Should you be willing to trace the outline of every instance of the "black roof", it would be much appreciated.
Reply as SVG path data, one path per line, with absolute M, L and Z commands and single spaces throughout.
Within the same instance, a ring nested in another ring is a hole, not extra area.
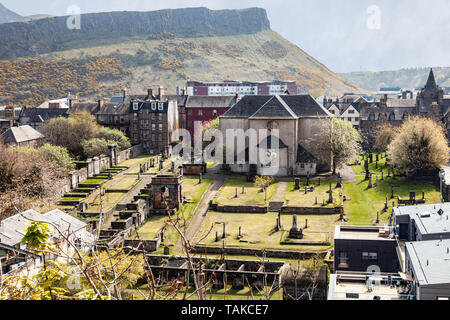
M 99 106 L 98 102 L 77 102 L 79 103 L 75 103 L 68 109 L 67 114 L 71 115 L 72 114 L 78 114 L 83 112 L 87 112 L 91 114 L 96 114 L 99 110 Z
M 67 109 L 59 108 L 28 108 L 24 107 L 21 112 L 20 114 L 20 118 L 29 118 L 31 123 L 32 122 L 43 122 L 53 118 L 62 117 L 67 117 Z
M 286 110 L 290 110 L 298 117 L 316 117 L 320 116 L 325 117 L 331 117 L 332 115 L 310 95 L 292 95 L 270 96 L 255 95 L 253 96 L 246 96 L 237 103 L 221 117 L 250 117 L 254 115 L 272 117 L 282 116 L 282 117 L 287 115 Z M 267 108 L 266 103 L 273 99 L 277 99 L 278 100 L 277 104 L 273 106 L 275 108 Z M 279 110 L 281 113 L 277 115 L 276 110 Z
M 273 96 L 256 112 L 250 118 L 275 118 L 273 117 L 280 118 L 294 118 L 297 116 L 293 112 L 279 96 Z

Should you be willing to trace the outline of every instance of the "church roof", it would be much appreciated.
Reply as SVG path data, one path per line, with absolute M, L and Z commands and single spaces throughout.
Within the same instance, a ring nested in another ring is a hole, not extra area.
M 273 96 L 257 111 L 249 118 L 279 118 L 277 119 L 284 118 L 293 119 L 297 118 L 296 116 L 286 103 L 278 96 Z
M 428 77 L 427 82 L 424 88 L 425 90 L 430 91 L 436 91 L 438 87 L 436 82 L 433 70 L 431 69 Z

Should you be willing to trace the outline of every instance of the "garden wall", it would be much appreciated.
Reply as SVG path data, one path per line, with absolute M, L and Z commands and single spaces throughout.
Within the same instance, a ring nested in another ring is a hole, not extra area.
M 223 253 L 231 255 L 257 256 L 262 257 L 263 255 L 263 250 L 254 249 L 246 248 L 226 247 L 224 248 L 220 247 L 216 247 L 197 245 L 192 248 L 196 253 L 201 254 L 205 253 L 210 254 L 221 254 Z M 264 250 L 266 257 L 276 258 L 295 259 L 305 260 L 310 258 L 314 255 L 319 254 L 322 258 L 326 256 L 326 252 L 300 252 L 296 251 L 276 250 Z
M 267 213 L 268 211 L 268 207 L 266 206 L 235 206 L 227 205 L 211 204 L 210 206 L 211 210 L 219 212 L 227 213 Z
M 342 206 L 338 207 L 289 207 L 283 206 L 281 209 L 281 213 L 286 214 L 296 214 L 300 215 L 305 214 L 320 214 L 327 215 L 336 214 L 340 214 L 344 212 L 344 208 Z

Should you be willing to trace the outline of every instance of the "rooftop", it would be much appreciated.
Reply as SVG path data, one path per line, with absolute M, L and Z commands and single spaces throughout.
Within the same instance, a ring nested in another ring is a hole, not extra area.
M 406 242 L 406 250 L 412 264 L 412 266 L 415 272 L 415 280 L 421 285 L 446 284 L 450 284 L 450 273 L 447 271 L 450 270 L 450 239 L 443 240 L 432 240 L 428 241 Z
M 45 138 L 45 136 L 40 133 L 39 132 L 28 125 L 23 125 L 25 126 L 14 127 L 8 128 L 1 136 L 0 134 L 0 138 L 2 138 L 5 143 L 19 143 L 23 142 L 36 140 Z
M 442 203 L 437 204 L 429 204 L 412 206 L 408 206 L 396 207 L 393 211 L 395 216 L 402 215 L 409 215 L 411 220 L 414 220 L 417 227 L 422 234 L 428 234 L 445 233 L 450 232 L 450 222 L 449 218 L 450 212 L 450 203 Z
M 328 300 L 374 300 L 376 296 L 380 300 L 396 300 L 407 299 L 409 295 L 401 293 L 400 287 L 392 286 L 387 283 L 387 275 L 373 276 L 371 284 L 366 283 L 367 274 L 352 274 L 354 275 L 331 274 L 328 295 Z M 397 275 L 391 275 L 394 282 L 402 279 Z
M 391 232 L 388 226 L 384 227 L 380 226 L 352 226 L 336 225 L 334 238 L 337 239 L 360 240 L 376 240 L 395 241 L 393 232 Z

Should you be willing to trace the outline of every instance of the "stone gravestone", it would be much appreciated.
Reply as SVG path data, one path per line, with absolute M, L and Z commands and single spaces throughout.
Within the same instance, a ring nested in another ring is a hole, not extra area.
M 226 237 L 226 225 L 227 224 L 223 223 L 223 234 L 222 238 L 225 239 Z
M 318 186 L 322 185 L 321 184 L 321 179 L 319 177 L 318 182 Z
M 170 255 L 170 248 L 167 246 L 165 246 L 164 249 L 164 255 Z
M 365 176 L 365 180 L 368 180 L 369 178 L 369 164 L 367 158 L 364 163 Z
M 297 221 L 297 217 L 295 214 L 293 217 L 292 227 L 290 230 L 289 234 L 289 238 L 298 239 L 302 239 L 303 237 L 303 233 L 301 228 L 298 228 Z
M 376 178 L 374 186 L 377 187 L 378 187 L 378 176 L 376 176 Z
M 377 152 L 376 157 L 376 162 L 380 161 L 379 160 L 379 155 Z
M 308 173 L 307 177 L 306 180 L 307 178 L 306 182 L 306 186 L 309 186 L 310 182 L 310 180 L 309 173 Z
M 370 153 L 369 158 L 370 163 L 373 163 L 373 155 L 374 154 Z
M 300 188 L 300 179 L 299 178 L 295 178 L 295 190 L 299 190 Z
M 342 186 L 342 178 L 339 172 L 338 175 L 338 179 L 337 183 L 336 188 L 341 188 Z
M 372 181 L 372 175 L 373 174 L 369 173 L 369 180 L 368 187 L 369 189 L 373 188 Z
M 383 168 L 381 168 L 381 181 L 385 180 L 384 179 L 384 175 Z
M 200 173 L 199 176 L 198 184 L 202 184 L 202 173 Z
M 331 183 L 330 184 L 329 189 L 328 194 L 329 192 L 329 198 L 328 202 L 331 203 L 333 203 L 333 195 Z
M 416 198 L 416 196 L 415 192 L 410 192 L 410 200 L 411 202 L 415 202 Z

